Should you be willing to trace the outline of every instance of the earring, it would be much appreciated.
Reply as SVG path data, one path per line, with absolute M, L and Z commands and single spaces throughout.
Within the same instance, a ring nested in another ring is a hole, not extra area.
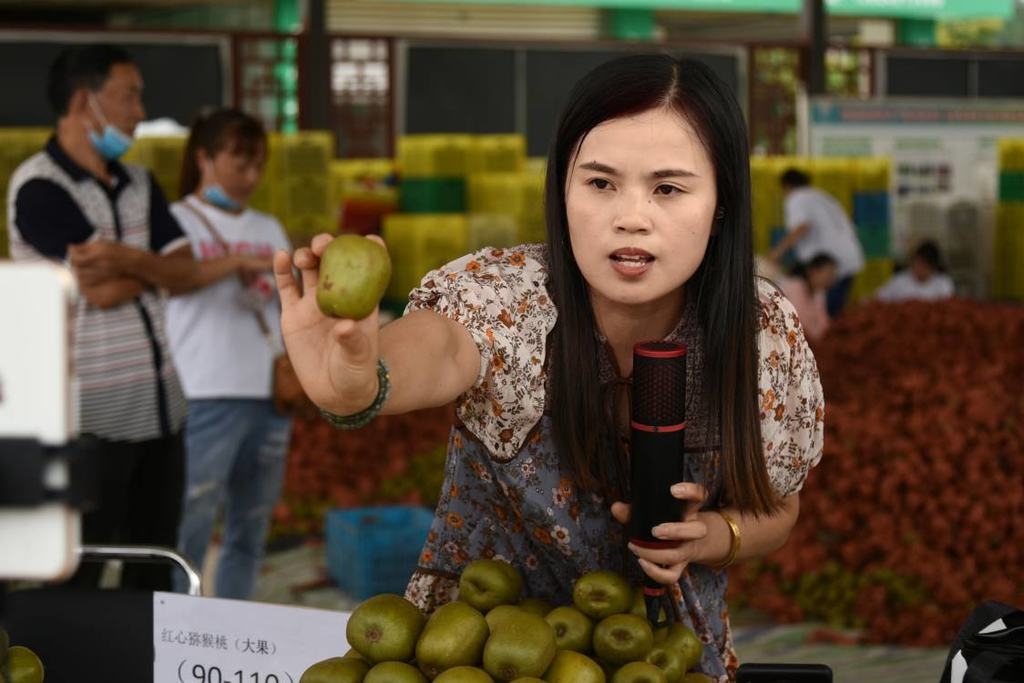
M 724 207 L 719 206 L 716 210 L 714 216 L 715 220 L 720 221 L 724 219 L 725 215 L 725 211 Z

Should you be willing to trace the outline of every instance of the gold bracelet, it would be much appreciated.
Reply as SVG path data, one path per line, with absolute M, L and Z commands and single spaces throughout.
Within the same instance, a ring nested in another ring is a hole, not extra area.
M 725 559 L 721 563 L 712 566 L 713 569 L 720 570 L 727 568 L 734 563 L 741 547 L 741 533 L 738 525 L 728 514 L 721 510 L 713 510 L 722 517 L 729 527 L 731 536 L 729 553 Z

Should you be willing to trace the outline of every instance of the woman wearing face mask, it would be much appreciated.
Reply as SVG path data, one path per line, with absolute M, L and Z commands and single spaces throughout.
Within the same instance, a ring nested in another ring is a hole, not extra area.
M 572 89 L 548 158 L 546 193 L 548 243 L 480 250 L 427 274 L 411 295 L 405 316 L 379 329 L 376 313 L 360 321 L 324 318 L 314 301 L 319 259 L 332 238 L 320 234 L 307 249 L 274 257 L 283 306 L 282 326 L 290 357 L 307 393 L 337 427 L 356 428 L 381 413 L 398 413 L 455 400 L 457 419 L 449 440 L 445 480 L 433 524 L 405 596 L 427 611 L 458 597 L 458 574 L 473 558 L 500 557 L 514 564 L 524 576 L 525 593 L 558 605 L 571 603 L 573 582 L 587 571 L 606 569 L 630 573 L 638 585 L 643 575 L 669 587 L 678 615 L 705 643 L 698 669 L 720 683 L 733 679 L 737 665 L 725 599 L 728 564 L 780 548 L 798 516 L 800 491 L 808 470 L 821 458 L 824 407 L 816 366 L 792 306 L 775 287 L 754 277 L 747 136 L 741 110 L 729 88 L 704 65 L 663 55 L 622 57 L 597 67 Z M 634 344 L 653 339 L 687 345 L 685 481 L 663 481 L 645 491 L 629 491 L 629 396 Z M 624 529 L 632 510 L 625 502 L 655 492 L 681 500 L 686 512 L 653 528 L 653 535 L 672 547 L 656 549 L 629 543 Z M 292 263 L 301 271 L 304 294 L 293 277 Z
M 201 262 L 228 257 L 245 258 L 245 265 L 232 276 L 221 279 L 200 290 L 172 299 L 168 307 L 168 332 L 172 352 L 189 404 L 186 426 L 186 481 L 179 546 L 185 557 L 201 568 L 216 518 L 223 507 L 224 523 L 223 543 L 215 581 L 216 596 L 244 599 L 250 596 L 262 556 L 272 508 L 280 492 L 291 427 L 291 419 L 275 412 L 271 399 L 272 362 L 282 348 L 279 330 L 280 311 L 276 288 L 268 269 L 274 250 L 291 247 L 278 220 L 246 206 L 262 176 L 267 152 L 266 134 L 259 121 L 235 109 L 222 109 L 200 118 L 192 127 L 183 162 L 180 200 L 170 207 L 191 242 L 195 258 Z

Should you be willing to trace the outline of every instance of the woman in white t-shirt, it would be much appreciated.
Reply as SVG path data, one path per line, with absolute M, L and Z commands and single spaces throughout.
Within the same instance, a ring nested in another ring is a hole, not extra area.
M 271 400 L 272 360 L 283 348 L 280 336 L 280 306 L 275 284 L 266 268 L 275 250 L 292 248 L 278 220 L 246 206 L 262 176 L 267 152 L 266 134 L 259 121 L 235 109 L 221 109 L 198 119 L 192 128 L 183 163 L 180 200 L 170 207 L 189 239 L 197 260 L 215 259 L 228 254 L 244 254 L 254 258 L 259 268 L 248 268 L 169 302 L 167 325 L 171 351 L 190 405 L 185 430 L 187 465 L 179 550 L 201 568 L 217 517 L 223 511 L 223 535 L 215 582 L 216 596 L 244 599 L 250 596 L 263 554 L 271 513 L 281 488 L 291 429 L 291 418 L 276 413 Z
M 914 300 L 934 301 L 954 297 L 955 288 L 952 278 L 944 272 L 940 253 L 937 245 L 931 241 L 925 241 L 915 250 L 906 269 L 896 274 L 880 288 L 876 294 L 877 299 L 887 302 Z

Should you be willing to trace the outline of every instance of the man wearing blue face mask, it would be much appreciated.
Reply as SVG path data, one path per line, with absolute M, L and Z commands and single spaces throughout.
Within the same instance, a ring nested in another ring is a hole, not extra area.
M 113 46 L 83 45 L 63 50 L 51 67 L 47 93 L 57 119 L 56 131 L 43 150 L 24 162 L 9 180 L 8 223 L 12 258 L 19 261 L 56 260 L 72 267 L 81 295 L 77 303 L 73 352 L 78 386 L 77 405 L 80 431 L 100 437 L 103 450 L 99 461 L 97 507 L 83 515 L 82 534 L 85 543 L 137 543 L 175 547 L 184 475 L 182 432 L 186 406 L 180 382 L 169 355 L 164 324 L 164 291 L 177 292 L 197 288 L 209 274 L 197 266 L 188 242 L 151 175 L 144 168 L 117 162 L 131 144 L 135 126 L 144 119 L 141 73 L 129 54 Z M 163 567 L 126 566 L 121 584 L 134 587 L 167 590 L 171 586 L 169 570 Z M 84 564 L 72 581 L 82 587 L 98 583 L 100 567 Z M 207 268 L 238 269 L 240 264 L 226 261 Z

